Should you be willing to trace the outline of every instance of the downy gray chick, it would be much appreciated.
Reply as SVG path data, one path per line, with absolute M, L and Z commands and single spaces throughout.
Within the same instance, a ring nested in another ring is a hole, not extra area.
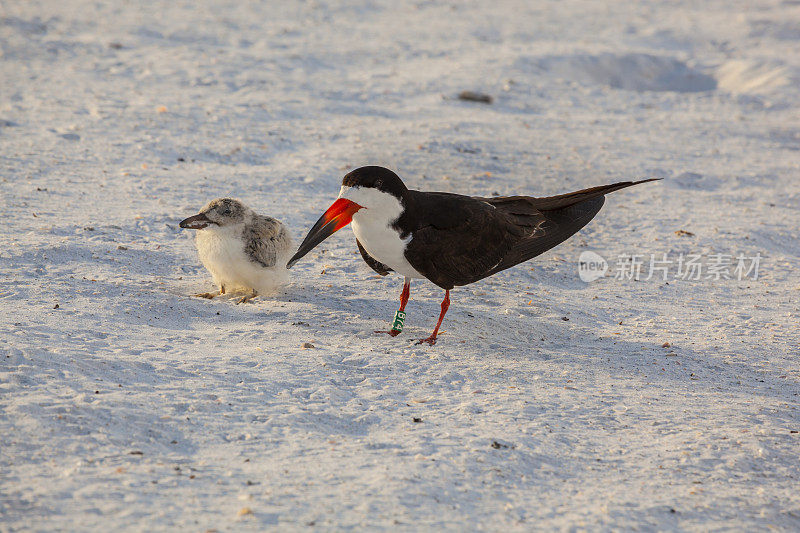
M 219 290 L 215 293 L 203 293 L 194 295 L 210 299 L 221 294 L 244 291 L 248 293 L 236 303 L 244 303 L 259 295 L 273 292 L 289 280 L 286 265 L 292 251 L 291 235 L 281 222 L 268 216 L 259 215 L 239 201 L 231 198 L 220 198 L 210 202 L 199 213 L 180 222 L 180 228 L 197 229 L 196 242 L 200 260 L 210 273 Z

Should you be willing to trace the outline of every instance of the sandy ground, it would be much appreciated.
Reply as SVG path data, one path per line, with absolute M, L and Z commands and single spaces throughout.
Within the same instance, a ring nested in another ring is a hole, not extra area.
M 355 2 L 62 2 L 0 2 L 0 531 L 219 531 L 279 529 L 506 530 L 800 530 L 800 309 L 800 4 L 795 0 L 745 1 Z M 412 344 L 434 326 L 442 292 L 429 283 L 414 283 L 404 335 L 391 339 L 372 332 L 387 327 L 396 307 L 402 279 L 377 277 L 360 259 L 349 229 L 331 238 L 295 266 L 287 292 L 246 305 L 188 296 L 212 288 L 188 234 L 176 224 L 215 196 L 234 196 L 289 225 L 297 242 L 334 198 L 346 169 L 365 164 L 390 165 L 414 188 L 476 194 L 552 194 L 632 178 L 661 177 L 663 181 L 612 194 L 598 217 L 574 238 L 538 259 L 455 292 L 439 344 L 431 348 Z M 674 272 L 636 281 L 615 276 L 619 256 L 665 254 L 673 260 L 684 254 L 761 257 L 757 279 L 683 279 Z M 588 250 L 609 261 L 608 275 L 590 284 L 578 279 L 578 256 Z M 462 89 L 493 95 L 491 105 L 458 100 Z

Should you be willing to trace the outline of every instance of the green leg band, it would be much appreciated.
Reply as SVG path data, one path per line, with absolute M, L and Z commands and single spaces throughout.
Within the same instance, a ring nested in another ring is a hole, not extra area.
M 405 317 L 406 317 L 406 312 L 398 310 L 395 315 L 392 325 L 393 330 L 401 332 L 403 330 Z

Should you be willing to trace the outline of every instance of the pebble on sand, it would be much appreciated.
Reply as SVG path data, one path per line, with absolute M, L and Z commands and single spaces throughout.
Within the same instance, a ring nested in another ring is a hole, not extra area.
M 459 93 L 458 98 L 461 100 L 490 104 L 493 102 L 493 97 L 487 94 L 471 91 L 466 90 Z

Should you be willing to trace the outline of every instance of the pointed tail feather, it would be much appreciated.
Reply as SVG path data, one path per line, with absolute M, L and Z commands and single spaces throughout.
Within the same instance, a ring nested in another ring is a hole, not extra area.
M 651 178 L 638 181 L 629 181 L 594 187 L 560 195 L 549 197 L 511 196 L 505 197 L 480 198 L 498 208 L 517 214 L 528 214 L 534 211 L 549 211 L 563 208 L 625 188 L 643 183 L 660 180 L 662 178 Z
M 620 182 L 608 185 L 599 186 L 561 195 L 535 199 L 537 208 L 541 210 L 551 210 L 558 209 L 572 205 L 628 187 L 643 183 L 660 180 L 660 178 L 650 178 L 645 180 Z

